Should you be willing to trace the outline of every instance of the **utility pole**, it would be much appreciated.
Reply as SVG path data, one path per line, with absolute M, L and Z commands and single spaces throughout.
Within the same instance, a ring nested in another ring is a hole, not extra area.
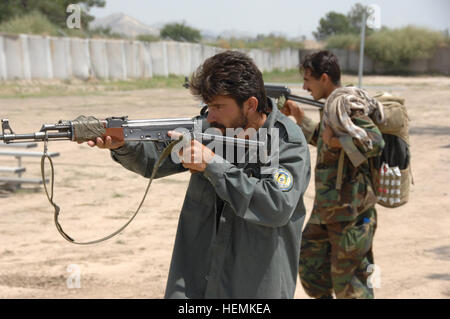
M 364 9 L 363 13 L 361 31 L 360 51 L 359 60 L 358 80 L 358 87 L 361 88 L 362 86 L 363 67 L 364 53 L 365 38 L 366 18 L 366 12 Z

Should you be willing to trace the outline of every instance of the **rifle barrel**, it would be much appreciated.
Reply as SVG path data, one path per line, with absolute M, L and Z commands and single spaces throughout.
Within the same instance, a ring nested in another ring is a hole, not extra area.
M 166 119 L 136 120 L 128 120 L 124 119 L 119 122 L 119 127 L 108 128 L 107 120 L 102 120 L 108 129 L 107 133 L 111 136 L 116 136 L 127 141 L 171 141 L 167 135 L 167 131 L 183 128 L 190 132 L 194 138 L 200 138 L 207 141 L 214 141 L 248 147 L 254 146 L 263 147 L 266 143 L 260 141 L 203 133 L 195 131 L 195 121 L 190 118 L 170 118 Z M 12 132 L 0 134 L 0 141 L 7 143 L 17 143 L 34 141 L 57 140 L 72 140 L 72 130 L 53 132 L 48 130 L 61 129 L 62 125 L 49 125 L 45 124 L 39 132 L 27 134 L 16 134 Z M 119 130 L 123 133 L 117 135 L 115 130 Z
M 71 139 L 71 132 L 49 132 L 46 136 L 45 132 L 36 132 L 38 133 L 22 134 L 0 134 L 0 141 L 4 141 L 4 143 L 14 143 L 14 141 L 18 140 L 22 142 L 31 141 L 43 141 L 47 138 L 50 140 L 64 140 Z
M 253 146 L 260 147 L 264 147 L 265 143 L 262 141 L 230 137 L 218 135 L 214 135 L 205 133 L 198 133 L 193 135 L 195 136 L 193 137 L 199 137 L 207 141 L 217 141 L 221 143 L 225 143 L 233 145 L 249 147 Z
M 314 106 L 321 108 L 323 108 L 325 103 L 321 102 L 311 99 L 291 94 L 286 96 L 286 99 L 295 101 L 297 102 L 306 104 Z

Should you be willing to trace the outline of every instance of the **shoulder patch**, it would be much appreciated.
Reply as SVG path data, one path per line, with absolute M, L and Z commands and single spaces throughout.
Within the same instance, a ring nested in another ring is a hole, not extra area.
M 286 169 L 283 168 L 279 168 L 274 172 L 272 176 L 274 180 L 278 185 L 282 191 L 288 191 L 292 189 L 293 185 L 293 177 L 291 173 Z

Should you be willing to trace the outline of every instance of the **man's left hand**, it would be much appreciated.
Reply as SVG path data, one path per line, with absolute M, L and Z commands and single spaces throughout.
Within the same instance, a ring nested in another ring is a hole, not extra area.
M 334 137 L 334 133 L 330 126 L 326 125 L 325 124 L 325 128 L 322 133 L 322 138 L 324 143 L 330 147 L 336 148 L 340 148 L 342 147 L 339 140 L 335 135 Z

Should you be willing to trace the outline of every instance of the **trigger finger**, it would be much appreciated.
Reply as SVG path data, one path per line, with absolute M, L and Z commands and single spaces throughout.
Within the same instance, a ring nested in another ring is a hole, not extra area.
M 98 137 L 97 137 L 96 141 L 96 145 L 100 148 L 104 148 L 104 142 L 102 138 Z
M 105 141 L 105 146 L 106 148 L 110 148 L 112 145 L 112 138 L 110 136 L 106 136 Z

